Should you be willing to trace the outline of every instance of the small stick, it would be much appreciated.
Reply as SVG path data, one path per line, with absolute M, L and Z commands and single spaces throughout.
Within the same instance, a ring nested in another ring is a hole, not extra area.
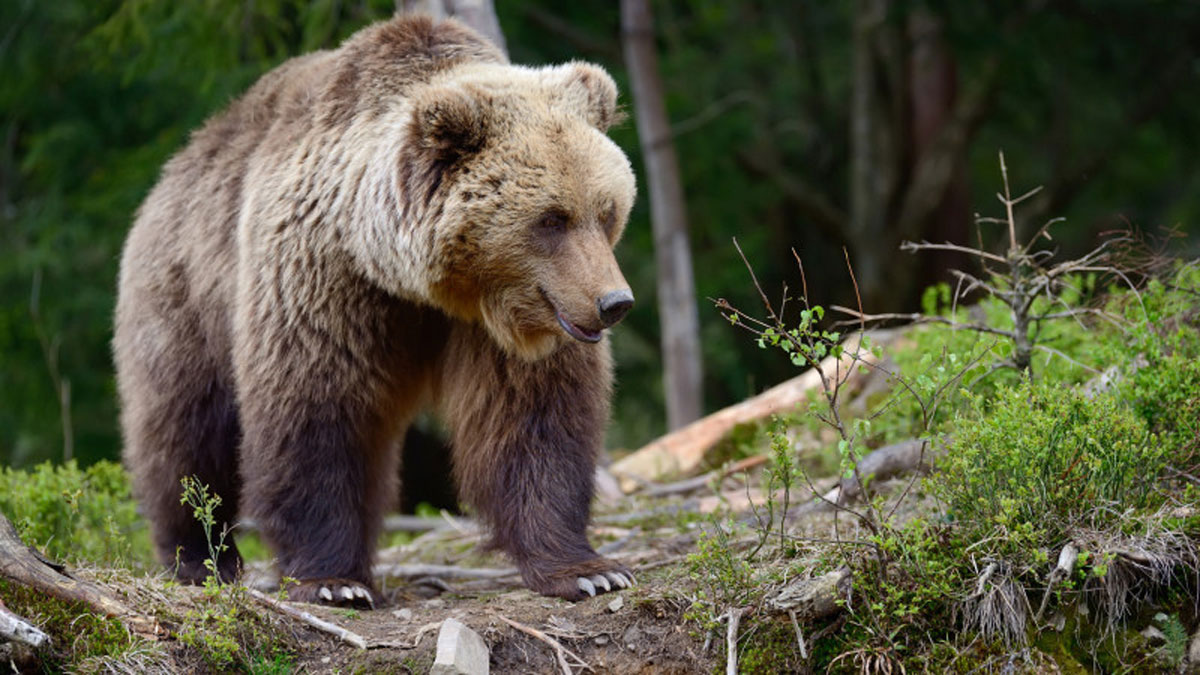
M 802 630 L 797 620 L 797 612 L 793 609 L 788 612 L 795 631 L 801 656 L 802 659 L 807 660 L 808 656 L 806 645 L 803 636 Z
M 365 638 L 353 632 L 317 617 L 311 614 L 280 601 L 254 589 L 247 588 L 246 592 L 258 602 L 278 612 L 296 619 L 320 631 L 330 634 L 359 649 L 367 649 L 367 644 Z
M 1050 574 L 1042 601 L 1035 617 L 1035 621 L 1040 621 L 1047 607 L 1050 598 L 1056 585 L 1072 574 L 1079 555 L 1078 549 L 1072 544 L 1068 543 L 1063 548 L 1060 553 L 1056 567 Z
M 545 633 L 529 626 L 519 623 L 499 614 L 492 615 L 515 629 L 547 644 L 554 649 L 557 661 L 564 675 L 572 675 L 571 666 L 567 660 L 568 656 L 577 661 L 583 669 L 594 670 L 583 659 L 566 648 L 556 640 Z
M 740 608 L 731 608 L 728 613 L 728 623 L 726 639 L 727 643 L 727 652 L 726 675 L 738 675 L 737 664 L 737 648 L 738 630 L 741 616 L 744 611 Z
M 4 603 L 0 600 L 0 638 L 9 641 L 14 641 L 26 644 L 36 649 L 50 642 L 49 636 L 23 618 L 7 609 Z

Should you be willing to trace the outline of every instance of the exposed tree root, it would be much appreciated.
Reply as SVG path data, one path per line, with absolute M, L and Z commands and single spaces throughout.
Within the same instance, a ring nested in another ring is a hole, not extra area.
M 0 515 L 0 575 L 14 582 L 43 592 L 62 601 L 84 603 L 100 614 L 118 619 L 134 633 L 144 637 L 153 638 L 161 636 L 166 632 L 154 618 L 145 616 L 133 610 L 114 594 L 100 586 L 71 577 L 63 567 L 50 562 L 33 549 L 23 543 L 14 527 L 4 516 Z

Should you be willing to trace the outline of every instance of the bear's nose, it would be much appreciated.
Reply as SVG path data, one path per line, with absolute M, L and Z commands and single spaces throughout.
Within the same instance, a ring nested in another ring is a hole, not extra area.
M 609 327 L 620 321 L 628 312 L 635 302 L 630 290 L 622 289 L 607 293 L 597 300 L 597 306 L 601 320 L 605 327 Z

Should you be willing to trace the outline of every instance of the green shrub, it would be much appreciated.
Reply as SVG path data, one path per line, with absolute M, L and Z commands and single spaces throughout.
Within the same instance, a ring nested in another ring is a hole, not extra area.
M 1090 398 L 1075 389 L 1044 383 L 1019 385 L 998 390 L 987 404 L 981 396 L 972 397 L 972 412 L 959 421 L 941 473 L 931 484 L 947 503 L 954 518 L 987 526 L 1046 528 L 1084 516 L 1101 506 L 1141 509 L 1155 505 L 1153 485 L 1165 466 L 1163 449 L 1143 420 L 1106 393 Z
M 86 560 L 93 563 L 132 563 L 150 560 L 148 536 L 137 515 L 127 476 L 119 464 L 103 461 L 82 470 L 70 461 L 60 465 L 43 463 L 28 471 L 5 468 L 0 472 L 0 511 L 11 520 L 26 543 L 37 547 L 53 558 L 75 562 Z

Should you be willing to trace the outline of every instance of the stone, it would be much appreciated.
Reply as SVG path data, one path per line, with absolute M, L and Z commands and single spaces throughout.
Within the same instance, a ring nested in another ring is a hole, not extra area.
M 610 613 L 615 613 L 622 609 L 624 604 L 622 596 L 618 596 L 614 599 L 608 603 L 607 608 Z
M 435 661 L 429 675 L 488 675 L 490 666 L 488 647 L 478 634 L 456 619 L 450 618 L 443 621 L 438 637 Z
M 401 608 L 392 612 L 393 617 L 401 621 L 408 622 L 413 619 L 413 613 L 411 609 L 407 608 Z

